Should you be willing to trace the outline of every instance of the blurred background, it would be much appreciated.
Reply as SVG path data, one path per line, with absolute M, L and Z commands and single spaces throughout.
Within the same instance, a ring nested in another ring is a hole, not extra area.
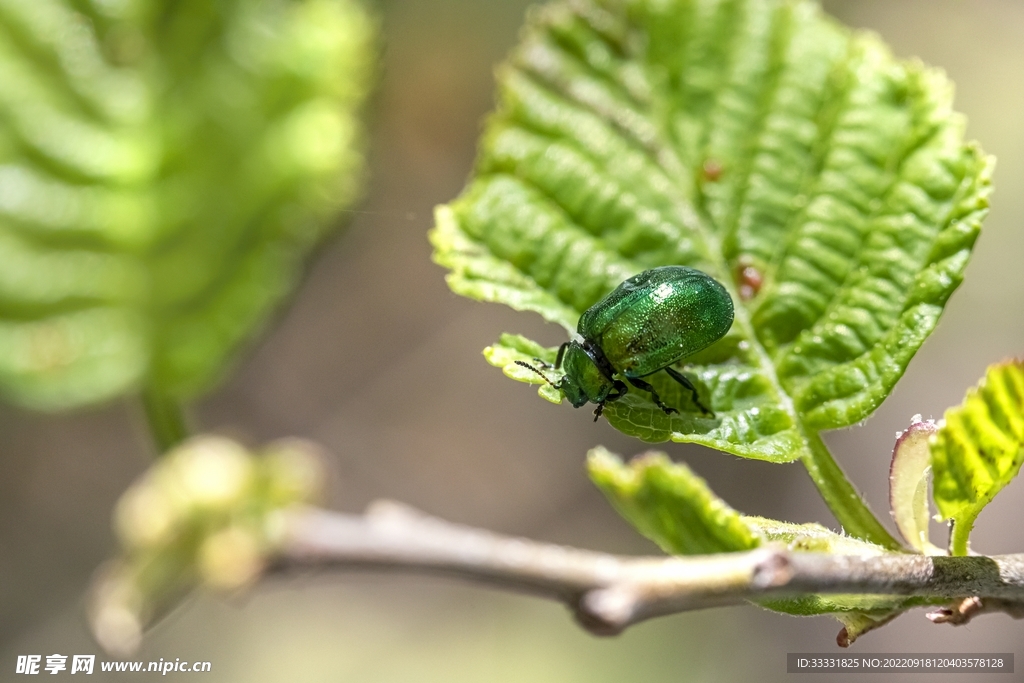
M 552 345 L 565 337 L 537 316 L 461 299 L 448 292 L 426 240 L 434 206 L 458 195 L 470 171 L 481 120 L 493 104 L 492 68 L 514 44 L 528 2 L 524 0 L 383 0 L 375 6 L 382 23 L 382 66 L 377 92 L 368 109 L 371 174 L 364 203 L 341 218 L 350 226 L 319 252 L 297 297 L 262 340 L 239 360 L 230 380 L 195 409 L 198 426 L 229 431 L 255 443 L 293 434 L 320 441 L 333 456 L 332 507 L 357 513 L 373 498 L 395 498 L 452 521 L 620 554 L 657 551 L 619 519 L 584 475 L 584 453 L 598 443 L 627 456 L 645 448 L 570 406 L 553 407 L 486 364 L 479 352 L 503 331 L 519 332 Z M 831 618 L 798 619 L 747 607 L 680 615 L 648 622 L 615 639 L 597 639 L 582 632 L 561 606 L 440 579 L 395 575 L 346 574 L 278 580 L 236 600 L 196 597 L 156 628 L 137 659 L 211 660 L 213 681 L 676 681 L 784 679 L 786 653 L 834 651 L 839 624 Z M 957 108 L 969 116 L 968 135 L 998 157 L 993 205 L 964 283 L 948 305 L 942 322 L 881 410 L 863 425 L 827 436 L 840 462 L 879 514 L 887 510 L 887 469 L 894 435 L 916 413 L 937 417 L 979 379 L 988 363 L 1024 353 L 1024 229 L 1024 4 L 1016 0 L 836 0 L 823 3 L 839 20 L 880 33 L 900 57 L 916 57 L 947 70 L 957 85 Z M 116 498 L 154 456 L 136 405 L 124 400 L 98 409 L 51 417 L 0 405 L 0 680 L 9 680 L 17 654 L 99 653 L 85 631 L 82 596 L 95 567 L 116 550 L 109 517 Z M 664 449 L 699 472 L 724 499 L 744 512 L 835 526 L 802 468 L 744 461 L 705 449 L 669 444 Z M 1024 624 L 1002 615 L 984 617 L 964 628 L 933 626 L 919 609 L 859 641 L 851 652 L 1016 652 L 1018 671 L 1024 670 Z M 975 549 L 990 554 L 1024 550 L 1024 483 L 1017 479 L 980 516 L 974 538 Z

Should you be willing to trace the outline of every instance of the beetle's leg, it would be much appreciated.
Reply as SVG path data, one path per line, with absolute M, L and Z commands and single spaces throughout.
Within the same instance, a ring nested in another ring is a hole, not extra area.
M 566 342 L 561 344 L 558 350 L 554 366 L 556 368 L 560 368 L 566 350 L 572 342 Z
M 693 403 L 704 413 L 714 418 L 715 414 L 701 403 L 696 387 L 690 381 L 686 376 L 671 367 L 664 368 L 668 374 L 680 384 L 684 387 L 690 390 Z
M 613 386 L 614 394 L 610 392 L 604 401 L 608 402 L 618 400 L 628 392 L 628 388 L 625 383 L 617 379 L 613 379 Z
M 600 402 L 594 412 L 595 417 L 594 421 L 596 422 L 603 412 L 604 407 L 606 403 L 618 400 L 628 392 L 628 388 L 624 383 L 619 380 L 615 379 L 613 386 L 614 393 L 610 392 L 602 402 Z
M 677 413 L 679 411 L 674 408 L 670 407 L 663 403 L 652 385 L 640 379 L 627 377 L 628 382 L 634 386 L 650 393 L 652 398 L 656 405 L 660 408 L 667 414 Z

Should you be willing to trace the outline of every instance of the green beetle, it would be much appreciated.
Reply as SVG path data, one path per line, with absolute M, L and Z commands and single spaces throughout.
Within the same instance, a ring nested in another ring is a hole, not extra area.
M 564 377 L 554 385 L 577 409 L 588 402 L 596 403 L 595 420 L 600 416 L 606 403 L 617 400 L 628 392 L 627 384 L 615 377 L 620 374 L 630 385 L 650 393 L 655 404 L 668 414 L 679 411 L 664 404 L 651 384 L 641 379 L 663 369 L 674 379 L 691 392 L 694 403 L 705 413 L 713 417 L 713 413 L 701 403 L 696 389 L 691 382 L 671 365 L 709 346 L 727 333 L 733 321 L 734 313 L 732 298 L 721 284 L 700 270 L 682 266 L 665 266 L 645 271 L 624 281 L 613 291 L 582 314 L 576 328 L 581 339 L 563 343 L 559 349 L 554 368 L 564 367 Z M 522 361 L 515 361 L 520 365 L 546 377 L 540 370 Z

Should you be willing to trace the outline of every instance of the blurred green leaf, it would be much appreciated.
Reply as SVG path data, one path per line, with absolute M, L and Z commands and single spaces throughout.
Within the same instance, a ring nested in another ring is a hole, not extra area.
M 1024 460 L 1024 361 L 1014 360 L 990 366 L 979 385 L 969 390 L 962 404 L 946 411 L 943 422 L 931 441 L 931 461 L 934 472 L 933 493 L 941 517 L 954 521 L 949 543 L 952 555 L 968 555 L 968 538 L 978 514 L 1018 473 Z
M 121 495 L 114 512 L 114 523 L 121 547 L 120 557 L 108 563 L 95 578 L 90 597 L 89 621 L 95 639 L 109 652 L 128 654 L 137 648 L 144 628 L 160 615 L 173 608 L 191 589 L 200 585 L 217 590 L 235 591 L 252 583 L 268 565 L 281 540 L 278 513 L 292 506 L 306 505 L 321 498 L 326 477 L 322 452 L 313 444 L 295 439 L 278 440 L 254 452 L 227 438 L 209 435 L 191 438 L 170 451 L 142 475 Z
M 354 0 L 153 0 L 1 0 L 0 5 L 0 388 L 15 401 L 36 408 L 59 409 L 99 401 L 146 384 L 180 400 L 204 391 L 218 379 L 231 355 L 263 324 L 274 307 L 293 290 L 307 254 L 326 234 L 338 209 L 353 201 L 361 171 L 360 128 L 354 113 L 365 96 L 372 60 L 372 22 Z
M 686 362 L 687 372 L 718 417 L 708 420 L 662 372 L 649 378 L 663 398 L 684 412 L 667 416 L 638 390 L 607 406 L 605 413 L 618 430 L 648 441 L 697 442 L 744 457 L 781 461 L 813 456 L 816 432 L 862 421 L 883 401 L 937 321 L 948 296 L 958 285 L 987 206 L 991 161 L 975 146 L 962 143 L 963 119 L 950 110 L 952 87 L 941 73 L 914 62 L 896 61 L 874 35 L 851 32 L 822 16 L 815 3 L 795 0 L 583 0 L 553 2 L 533 11 L 519 46 L 498 73 L 499 103 L 481 140 L 475 174 L 459 199 L 438 209 L 433 237 L 436 261 L 450 269 L 448 284 L 459 294 L 535 312 L 573 332 L 579 315 L 627 277 L 657 265 L 684 264 L 706 271 L 727 285 L 737 303 L 736 322 L 726 338 Z M 503 339 L 487 353 L 493 364 L 526 358 Z M 515 380 L 543 383 L 537 374 L 505 370 Z

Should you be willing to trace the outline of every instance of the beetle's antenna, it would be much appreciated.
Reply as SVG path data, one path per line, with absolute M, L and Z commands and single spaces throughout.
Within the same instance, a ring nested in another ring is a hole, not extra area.
M 541 377 L 550 385 L 557 390 L 558 388 L 557 384 L 552 381 L 540 370 L 532 365 L 520 360 L 517 360 L 513 362 L 518 365 L 529 369 L 537 374 Z

